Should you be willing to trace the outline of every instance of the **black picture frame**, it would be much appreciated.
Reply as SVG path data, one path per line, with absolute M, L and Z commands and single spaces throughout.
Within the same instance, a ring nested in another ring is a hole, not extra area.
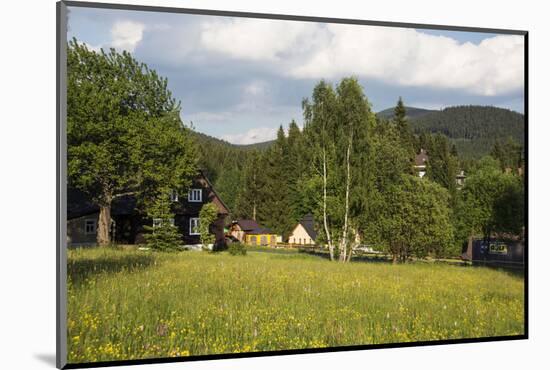
M 523 30 L 503 29 L 430 24 L 409 23 L 294 15 L 276 14 L 169 7 L 73 1 L 61 1 L 56 4 L 57 23 L 56 28 L 57 53 L 56 118 L 57 122 L 56 169 L 57 186 L 56 190 L 57 200 L 56 228 L 57 232 L 56 261 L 56 287 L 57 297 L 56 322 L 57 326 L 56 341 L 56 367 L 62 369 L 89 368 L 115 366 L 165 363 L 273 356 L 394 348 L 505 341 L 516 340 L 529 339 L 529 211 L 528 207 L 529 167 L 529 31 Z M 76 7 L 135 11 L 218 16 L 330 23 L 438 30 L 516 35 L 524 37 L 524 100 L 525 170 L 524 174 L 525 196 L 525 206 L 524 295 L 524 334 L 520 335 L 440 340 L 398 343 L 345 346 L 307 349 L 218 354 L 168 358 L 157 358 L 79 363 L 67 363 L 67 244 L 66 240 L 67 206 L 67 167 L 66 118 L 67 92 L 66 75 L 67 7 Z

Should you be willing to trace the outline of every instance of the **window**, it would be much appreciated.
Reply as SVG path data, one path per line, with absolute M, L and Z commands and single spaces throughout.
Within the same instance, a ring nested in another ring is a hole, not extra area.
M 189 192 L 188 197 L 188 201 L 191 202 L 202 202 L 202 189 L 191 189 Z
M 176 190 L 172 190 L 170 194 L 170 200 L 173 202 L 177 202 L 178 200 L 178 194 Z
M 190 224 L 189 231 L 189 235 L 200 235 L 199 228 L 200 223 L 200 219 L 198 218 L 190 218 Z
M 86 219 L 85 222 L 85 234 L 89 235 L 90 234 L 95 234 L 96 232 L 97 227 L 97 223 L 95 219 Z

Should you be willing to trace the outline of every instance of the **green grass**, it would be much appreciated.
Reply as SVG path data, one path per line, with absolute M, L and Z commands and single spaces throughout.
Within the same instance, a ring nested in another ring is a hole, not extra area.
M 69 251 L 68 334 L 69 363 L 115 360 L 305 348 L 512 335 L 523 334 L 523 278 L 497 270 L 439 264 L 416 264 L 394 265 L 383 263 L 332 263 L 322 258 L 300 253 L 288 254 L 252 251 L 246 256 L 231 256 L 226 253 L 212 254 L 201 252 L 161 253 L 107 249 L 78 249 Z

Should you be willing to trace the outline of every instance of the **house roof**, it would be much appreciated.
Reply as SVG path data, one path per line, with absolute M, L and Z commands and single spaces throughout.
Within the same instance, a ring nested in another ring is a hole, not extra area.
M 306 214 L 299 223 L 302 225 L 310 237 L 314 240 L 317 238 L 317 233 L 314 227 L 314 218 L 312 214 Z
M 240 219 L 233 221 L 233 224 L 238 224 L 243 231 L 249 231 L 260 228 L 258 224 L 255 220 L 247 219 Z
M 415 156 L 415 165 L 418 166 L 423 166 L 427 164 L 425 163 L 428 159 L 428 156 L 425 150 L 423 149 L 421 149 L 420 153 Z
M 232 224 L 238 224 L 243 231 L 249 234 L 272 234 L 273 232 L 268 228 L 259 225 L 255 220 L 249 219 L 240 219 L 233 221 Z
M 270 228 L 260 227 L 255 229 L 254 229 L 246 233 L 249 234 L 273 234 L 273 233 Z

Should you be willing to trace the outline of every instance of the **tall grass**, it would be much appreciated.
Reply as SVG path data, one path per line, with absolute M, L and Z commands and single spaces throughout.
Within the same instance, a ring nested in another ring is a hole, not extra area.
M 354 263 L 345 265 L 302 254 L 287 255 L 251 252 L 246 256 L 192 252 L 170 254 L 105 249 L 69 250 L 68 342 L 70 363 L 145 358 L 369 344 L 511 335 L 523 334 L 523 278 L 485 268 L 462 267 L 433 264 L 392 265 L 383 263 Z

